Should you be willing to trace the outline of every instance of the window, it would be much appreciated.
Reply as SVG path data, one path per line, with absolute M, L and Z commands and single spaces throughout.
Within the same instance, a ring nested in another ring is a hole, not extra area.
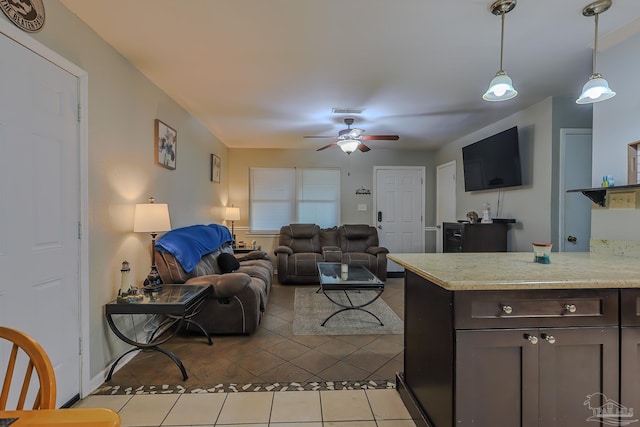
M 281 226 L 292 223 L 314 223 L 323 228 L 334 226 L 340 222 L 340 169 L 290 168 L 250 168 L 250 223 L 249 227 L 251 232 L 270 231 L 278 231 Z

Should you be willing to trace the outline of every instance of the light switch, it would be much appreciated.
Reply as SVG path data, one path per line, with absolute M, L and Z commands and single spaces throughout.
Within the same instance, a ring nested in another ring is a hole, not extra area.
M 365 204 L 358 204 L 357 206 L 357 210 L 360 211 L 367 211 L 367 205 Z

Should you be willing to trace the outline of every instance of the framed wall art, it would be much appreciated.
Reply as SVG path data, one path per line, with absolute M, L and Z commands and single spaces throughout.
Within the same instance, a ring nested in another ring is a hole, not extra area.
M 172 170 L 176 169 L 177 143 L 177 131 L 160 120 L 156 119 L 155 122 L 155 138 L 154 145 L 155 163 L 159 166 Z
M 216 154 L 210 154 L 210 180 L 215 183 L 220 183 L 221 173 L 221 160 Z

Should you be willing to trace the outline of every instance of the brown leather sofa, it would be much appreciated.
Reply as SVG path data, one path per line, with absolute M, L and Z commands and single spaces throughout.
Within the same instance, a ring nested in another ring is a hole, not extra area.
M 382 281 L 386 281 L 387 273 L 387 258 L 388 248 L 380 247 L 376 228 L 365 224 L 347 224 L 336 227 L 321 229 L 317 224 L 290 224 L 280 228 L 278 247 L 275 250 L 279 283 L 319 283 L 319 279 L 317 267 L 317 262 L 335 262 L 361 264 L 365 266 Z
M 233 256 L 233 249 L 228 241 L 215 250 L 202 256 L 192 271 L 186 272 L 178 260 L 169 252 L 156 250 L 156 264 L 160 275 L 164 283 L 185 283 L 212 286 L 212 293 L 202 306 L 198 314 L 193 317 L 209 334 L 249 334 L 254 332 L 259 325 L 266 307 L 273 278 L 273 265 L 267 253 L 260 251 L 253 251 L 247 254 L 235 255 L 233 272 L 227 272 L 228 257 Z M 225 263 L 219 262 L 219 258 L 225 258 Z

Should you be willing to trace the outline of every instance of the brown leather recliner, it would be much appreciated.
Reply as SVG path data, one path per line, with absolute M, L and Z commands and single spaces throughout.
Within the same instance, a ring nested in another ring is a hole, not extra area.
M 322 229 L 317 224 L 291 224 L 280 228 L 279 245 L 275 250 L 277 260 L 278 278 L 280 283 L 319 283 L 319 279 L 317 267 L 317 262 L 336 262 L 362 264 L 380 279 L 385 281 L 387 274 L 387 249 L 379 246 L 377 230 L 373 227 L 365 224 L 354 224 Z

